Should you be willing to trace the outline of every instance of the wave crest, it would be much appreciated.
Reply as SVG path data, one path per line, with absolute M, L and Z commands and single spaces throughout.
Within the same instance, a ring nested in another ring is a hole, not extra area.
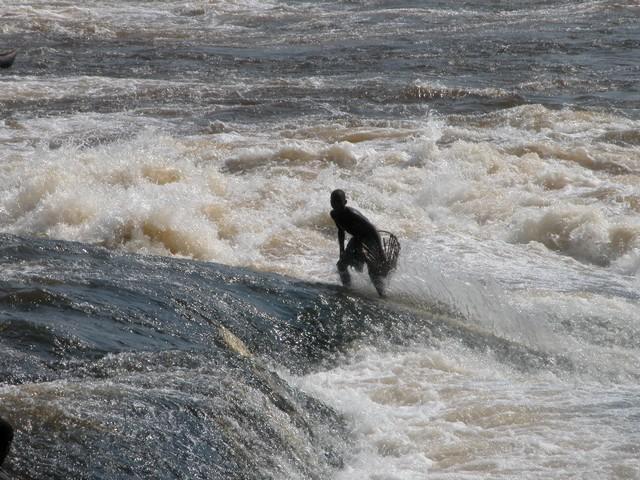
M 610 224 L 598 209 L 587 207 L 578 207 L 574 206 L 549 209 L 537 218 L 524 221 L 517 231 L 513 234 L 513 240 L 518 243 L 526 243 L 534 241 L 544 244 L 547 248 L 564 253 L 576 259 L 603 266 L 607 266 L 614 260 L 628 253 L 633 249 L 640 247 L 640 224 L 634 223 L 626 223 Z

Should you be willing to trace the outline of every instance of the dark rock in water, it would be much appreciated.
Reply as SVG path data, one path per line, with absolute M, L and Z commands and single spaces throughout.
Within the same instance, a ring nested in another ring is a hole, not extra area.
M 100 248 L 71 243 L 29 239 L 0 235 L 0 347 L 4 356 L 0 366 L 0 383 L 15 387 L 0 394 L 0 415 L 21 420 L 17 433 L 19 448 L 5 468 L 15 478 L 227 478 L 326 478 L 341 465 L 348 432 L 339 414 L 293 387 L 266 366 L 278 357 L 293 359 L 289 364 L 309 368 L 319 352 L 306 359 L 307 349 L 291 349 L 279 340 L 277 329 L 292 319 L 301 301 L 289 280 L 216 265 L 164 258 L 117 255 Z M 283 291 L 290 310 L 275 311 L 280 302 L 270 296 Z
M 13 427 L 7 422 L 0 417 L 0 466 L 2 465 L 9 451 L 10 446 L 13 438 Z
M 17 54 L 17 50 L 14 50 L 16 49 L 4 52 L 0 52 L 0 68 L 6 68 L 4 69 L 11 67 L 13 64 Z

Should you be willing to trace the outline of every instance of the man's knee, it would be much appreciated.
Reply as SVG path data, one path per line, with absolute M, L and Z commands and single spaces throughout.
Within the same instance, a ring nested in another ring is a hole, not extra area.
M 341 258 L 336 264 L 341 281 L 344 286 L 350 286 L 351 280 L 350 275 L 348 271 L 348 264 L 345 260 Z

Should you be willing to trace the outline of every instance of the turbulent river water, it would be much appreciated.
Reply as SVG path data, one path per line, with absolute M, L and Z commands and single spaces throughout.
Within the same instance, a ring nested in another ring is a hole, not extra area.
M 12 68 L 0 70 L 0 415 L 17 430 L 3 474 L 16 479 L 494 479 L 640 479 L 640 3 L 631 0 L 458 2 L 403 0 L 303 1 L 213 0 L 85 1 L 4 0 L 0 5 L 0 50 L 19 49 Z M 336 229 L 330 217 L 329 193 L 344 188 L 350 202 L 381 228 L 395 233 L 403 244 L 399 264 L 381 301 L 365 275 L 356 275 L 351 289 L 338 286 Z

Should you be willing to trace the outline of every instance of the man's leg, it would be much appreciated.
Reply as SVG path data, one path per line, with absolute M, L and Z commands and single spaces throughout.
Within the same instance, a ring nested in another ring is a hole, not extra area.
M 371 266 L 368 266 L 369 276 L 380 297 L 385 297 L 385 276 L 377 272 L 374 267 L 372 270 Z
M 362 247 L 360 242 L 354 238 L 351 238 L 347 245 L 343 254 L 339 261 L 337 262 L 337 266 L 341 281 L 344 286 L 350 286 L 351 282 L 351 277 L 347 267 L 353 267 L 358 271 L 362 271 L 364 264 L 364 257 L 362 253 Z
M 366 244 L 362 251 L 366 250 L 367 254 L 363 256 L 366 260 L 369 277 L 380 297 L 385 297 L 385 279 L 388 272 L 385 267 L 386 262 L 384 251 L 380 249 L 380 247 L 376 239 L 370 238 L 365 240 Z

